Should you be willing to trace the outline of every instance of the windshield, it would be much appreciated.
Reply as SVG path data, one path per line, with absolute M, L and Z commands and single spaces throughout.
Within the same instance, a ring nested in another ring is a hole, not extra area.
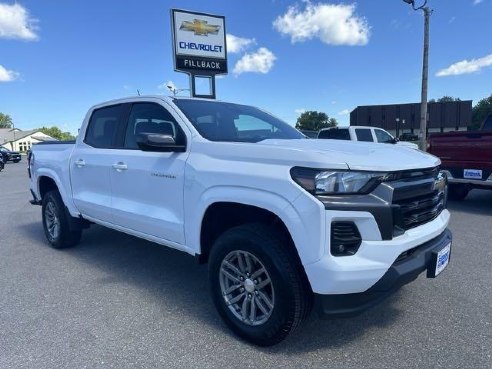
M 293 127 L 277 118 L 254 107 L 230 103 L 212 101 L 181 99 L 174 99 L 174 102 L 180 109 L 203 137 L 212 141 L 245 142 L 258 142 L 267 139 L 301 139 L 306 137 Z

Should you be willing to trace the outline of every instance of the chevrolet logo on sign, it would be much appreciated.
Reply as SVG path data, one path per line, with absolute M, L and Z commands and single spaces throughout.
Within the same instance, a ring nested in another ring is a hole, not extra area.
M 208 36 L 208 34 L 212 34 L 217 35 L 220 29 L 220 25 L 207 24 L 209 22 L 196 19 L 194 19 L 193 22 L 187 21 L 183 21 L 180 27 L 180 30 L 194 32 L 195 36 L 196 35 Z
M 224 16 L 189 11 L 177 9 L 171 9 L 171 22 L 173 37 L 174 70 L 178 71 L 182 71 L 191 75 L 212 76 L 219 74 L 227 74 L 226 28 Z

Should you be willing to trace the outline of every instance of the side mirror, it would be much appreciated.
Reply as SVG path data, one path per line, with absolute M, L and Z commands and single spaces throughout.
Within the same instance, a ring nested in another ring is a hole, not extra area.
M 136 142 L 139 148 L 143 151 L 171 152 L 183 152 L 187 149 L 185 145 L 177 145 L 173 136 L 169 135 L 154 133 L 140 133 L 136 135 Z

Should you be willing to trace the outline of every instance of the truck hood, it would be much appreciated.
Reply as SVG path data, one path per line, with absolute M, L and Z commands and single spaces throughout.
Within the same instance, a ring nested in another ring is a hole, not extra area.
M 376 143 L 345 141 L 341 140 L 317 139 L 277 140 L 269 139 L 257 143 L 254 145 L 275 147 L 294 151 L 294 157 L 301 159 L 304 163 L 306 154 L 312 158 L 316 157 L 314 165 L 322 165 L 324 163 L 323 167 L 330 168 L 330 163 L 345 163 L 349 169 L 355 170 L 376 171 L 395 171 L 417 169 L 434 167 L 440 164 L 440 160 L 436 157 L 422 151 L 400 145 L 392 145 Z

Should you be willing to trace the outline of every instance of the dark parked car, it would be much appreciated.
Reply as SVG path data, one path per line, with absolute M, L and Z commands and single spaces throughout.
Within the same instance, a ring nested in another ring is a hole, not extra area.
M 419 140 L 418 135 L 408 132 L 404 132 L 406 133 L 402 133 L 399 137 L 399 140 L 402 141 L 417 141 Z
M 19 152 L 13 151 L 10 150 L 5 147 L 0 145 L 0 151 L 3 157 L 3 159 L 5 163 L 8 161 L 12 161 L 15 163 L 20 162 L 21 160 L 21 156 Z

